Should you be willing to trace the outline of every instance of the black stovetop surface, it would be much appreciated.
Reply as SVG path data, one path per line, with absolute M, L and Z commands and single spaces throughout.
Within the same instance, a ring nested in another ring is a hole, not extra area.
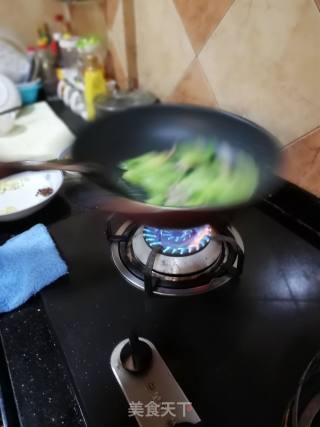
M 70 267 L 70 276 L 41 292 L 45 308 L 65 357 L 89 426 L 136 426 L 135 421 L 128 418 L 128 406 L 110 369 L 109 360 L 114 346 L 128 335 L 132 327 L 155 344 L 177 380 L 201 417 L 212 425 L 228 427 L 239 425 L 268 427 L 279 425 L 288 400 L 295 389 L 299 375 L 307 362 L 320 345 L 318 326 L 320 319 L 320 255 L 318 250 L 253 207 L 239 218 L 235 224 L 245 243 L 245 265 L 241 279 L 233 287 L 190 298 L 178 298 L 148 297 L 125 282 L 113 265 L 104 233 L 106 218 L 88 213 L 54 225 L 50 230 Z

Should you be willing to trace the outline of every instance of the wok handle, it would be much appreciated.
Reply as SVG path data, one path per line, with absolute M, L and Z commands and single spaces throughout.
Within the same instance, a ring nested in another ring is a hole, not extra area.
M 30 161 L 6 162 L 0 162 L 0 179 L 17 173 L 29 171 L 39 171 L 56 170 L 72 172 L 76 172 L 86 176 L 89 179 L 101 187 L 119 196 L 126 197 L 130 197 L 126 190 L 113 181 L 112 177 L 102 169 L 99 165 L 91 163 L 77 163 L 67 160 L 58 161 L 53 161 L 46 162 Z
M 0 162 L 0 178 L 4 178 L 11 175 L 22 172 L 32 171 L 55 170 L 68 171 L 72 172 L 76 172 L 84 174 L 88 174 L 92 169 L 90 165 L 84 164 L 70 163 L 67 161 L 38 162 L 38 161 L 17 161 L 13 162 Z

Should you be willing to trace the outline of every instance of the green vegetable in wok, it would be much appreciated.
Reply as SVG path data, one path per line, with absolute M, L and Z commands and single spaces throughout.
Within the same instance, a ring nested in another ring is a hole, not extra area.
M 190 207 L 204 205 L 232 204 L 248 200 L 253 195 L 258 183 L 258 170 L 254 160 L 248 153 L 241 151 L 234 153 L 227 143 L 217 146 L 213 143 L 205 143 L 201 140 L 178 144 L 170 150 L 159 152 L 152 152 L 121 162 L 120 167 L 123 171 L 122 177 L 127 183 L 143 190 L 147 196 L 145 202 L 156 205 L 178 207 Z

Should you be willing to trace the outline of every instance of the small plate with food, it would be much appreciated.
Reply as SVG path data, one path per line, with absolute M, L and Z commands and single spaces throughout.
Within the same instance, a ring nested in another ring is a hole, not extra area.
M 0 222 L 17 220 L 28 216 L 39 210 L 49 203 L 50 200 L 56 195 L 63 183 L 63 174 L 61 171 L 53 170 L 52 171 L 28 172 L 19 173 L 0 180 Z

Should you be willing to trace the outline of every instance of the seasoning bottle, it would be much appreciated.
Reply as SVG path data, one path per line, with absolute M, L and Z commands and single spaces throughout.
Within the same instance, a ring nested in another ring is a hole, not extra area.
M 40 69 L 40 77 L 42 78 L 44 90 L 46 94 L 50 96 L 56 94 L 56 86 L 57 80 L 54 65 L 54 59 L 52 55 L 49 47 L 47 44 L 39 42 L 38 45 L 37 57 L 39 61 Z
M 40 70 L 41 78 L 44 80 L 51 77 L 51 67 L 53 63 L 49 49 L 49 45 L 48 44 L 47 39 L 38 39 L 37 46 L 38 47 L 37 54 L 38 58 L 40 62 Z
M 84 90 L 86 107 L 88 120 L 93 120 L 96 116 L 96 111 L 94 102 L 96 97 L 99 95 L 105 95 L 107 92 L 107 87 L 105 79 L 103 74 L 103 70 L 98 61 L 97 57 L 94 55 L 87 55 L 85 63 L 84 76 Z

